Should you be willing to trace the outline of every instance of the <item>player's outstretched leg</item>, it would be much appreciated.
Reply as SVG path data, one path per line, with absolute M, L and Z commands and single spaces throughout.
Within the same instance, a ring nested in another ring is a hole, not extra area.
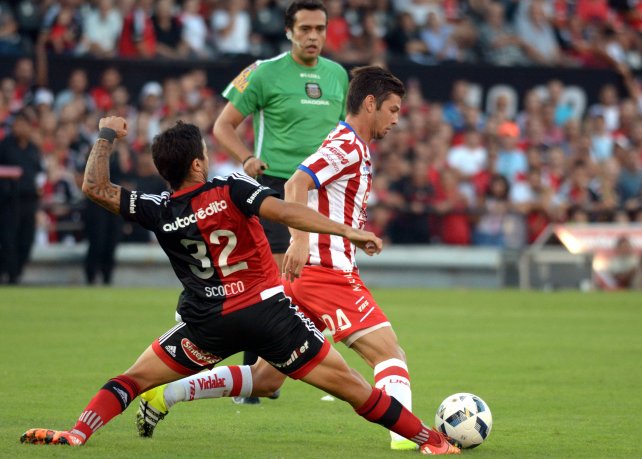
M 122 413 L 136 396 L 141 392 L 140 388 L 148 388 L 178 379 L 181 375 L 168 368 L 154 352 L 150 346 L 126 373 L 111 379 L 99 390 L 86 407 L 72 428 L 65 431 L 58 431 L 47 429 L 29 429 L 20 438 L 20 442 L 32 444 L 61 445 L 80 446 L 87 442 L 96 431 L 105 425 L 115 416 Z
M 81 414 L 73 428 L 68 431 L 58 431 L 47 429 L 30 429 L 23 434 L 20 439 L 21 443 L 81 446 L 86 442 L 91 435 L 117 415 L 123 412 L 129 404 L 140 392 L 138 384 L 134 379 L 125 375 L 121 375 L 108 381 L 92 399 Z
M 335 349 L 331 348 L 324 360 L 302 379 L 306 382 L 350 403 L 358 414 L 371 422 L 377 423 L 390 430 L 420 445 L 420 451 L 425 455 L 442 454 L 459 454 L 461 450 L 449 443 L 444 435 L 437 431 L 428 427 L 398 401 L 381 390 L 369 385 L 360 374 L 349 368 L 341 356 Z
M 351 349 L 355 350 L 374 370 L 375 387 L 384 391 L 397 400 L 408 410 L 412 412 L 412 396 L 409 372 L 405 359 L 405 354 L 399 345 L 396 335 L 391 327 L 384 327 L 366 334 L 360 337 L 350 344 Z M 390 446 L 392 450 L 412 450 L 417 449 L 417 445 L 413 442 L 404 438 L 393 432 L 390 432 L 391 439 Z
M 412 411 L 412 399 L 411 394 L 410 379 L 407 365 L 403 360 L 395 358 L 386 359 L 374 366 L 374 373 L 375 387 L 382 390 L 399 401 L 407 410 Z M 391 439 L 390 444 L 391 449 L 400 451 L 417 449 L 417 445 L 413 442 L 391 431 L 390 434 Z
M 208 398 L 261 396 L 268 397 L 274 393 L 283 383 L 285 376 L 276 370 L 263 359 L 259 359 L 253 366 L 231 366 L 219 367 L 187 377 L 153 389 L 141 394 L 139 408 L 136 415 L 136 423 L 139 435 L 143 437 L 152 437 L 157 424 L 167 415 L 169 411 L 176 403 Z

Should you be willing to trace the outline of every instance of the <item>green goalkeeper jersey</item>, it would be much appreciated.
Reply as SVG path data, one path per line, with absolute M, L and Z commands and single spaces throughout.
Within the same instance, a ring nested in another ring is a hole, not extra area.
M 254 154 L 268 165 L 267 175 L 288 179 L 303 160 L 316 151 L 326 137 L 345 116 L 345 101 L 348 85 L 348 74 L 342 66 L 326 58 L 319 57 L 316 67 L 309 67 L 298 64 L 288 52 L 267 60 L 257 61 L 245 69 L 230 83 L 222 95 L 245 116 L 252 114 L 255 140 Z

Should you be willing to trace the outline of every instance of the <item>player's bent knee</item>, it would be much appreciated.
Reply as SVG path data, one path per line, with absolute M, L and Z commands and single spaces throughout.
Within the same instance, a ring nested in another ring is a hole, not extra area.
M 274 395 L 277 390 L 279 390 L 283 383 L 283 379 L 269 379 L 265 380 L 254 381 L 254 384 L 252 392 L 252 396 L 263 397 L 269 397 Z
M 286 376 L 281 373 L 263 360 L 259 359 L 255 364 L 251 366 L 253 385 L 252 396 L 268 397 L 273 395 L 282 385 L 286 377 Z
M 154 378 L 147 378 L 143 373 L 131 372 L 129 370 L 122 374 L 132 379 L 137 385 L 141 393 L 145 392 L 155 387 L 163 384 L 163 382 L 159 382 Z
M 406 363 L 406 356 L 405 352 L 398 343 L 392 343 L 387 346 L 377 353 L 375 360 L 375 365 L 381 362 L 392 359 L 399 359 Z

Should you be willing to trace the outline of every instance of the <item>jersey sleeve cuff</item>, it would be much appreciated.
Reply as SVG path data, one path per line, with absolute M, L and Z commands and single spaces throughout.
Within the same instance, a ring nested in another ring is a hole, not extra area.
M 263 188 L 253 201 L 253 212 L 255 215 L 259 215 L 259 210 L 263 201 L 268 197 L 272 196 L 280 199 L 279 193 L 272 189 L 268 187 L 263 187 Z
M 319 189 L 321 185 L 319 180 L 314 172 L 309 168 L 301 164 L 302 165 L 299 165 L 297 169 L 302 171 L 308 174 L 313 180 L 317 189 Z

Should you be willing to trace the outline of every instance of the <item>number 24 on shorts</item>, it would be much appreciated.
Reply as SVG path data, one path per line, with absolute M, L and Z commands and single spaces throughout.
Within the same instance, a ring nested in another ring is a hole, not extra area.
M 336 326 L 334 318 L 328 314 L 323 314 L 321 317 L 325 323 L 329 330 L 333 336 L 337 331 L 343 331 L 352 327 L 352 324 L 342 309 L 338 309 L 335 311 L 336 319 Z

